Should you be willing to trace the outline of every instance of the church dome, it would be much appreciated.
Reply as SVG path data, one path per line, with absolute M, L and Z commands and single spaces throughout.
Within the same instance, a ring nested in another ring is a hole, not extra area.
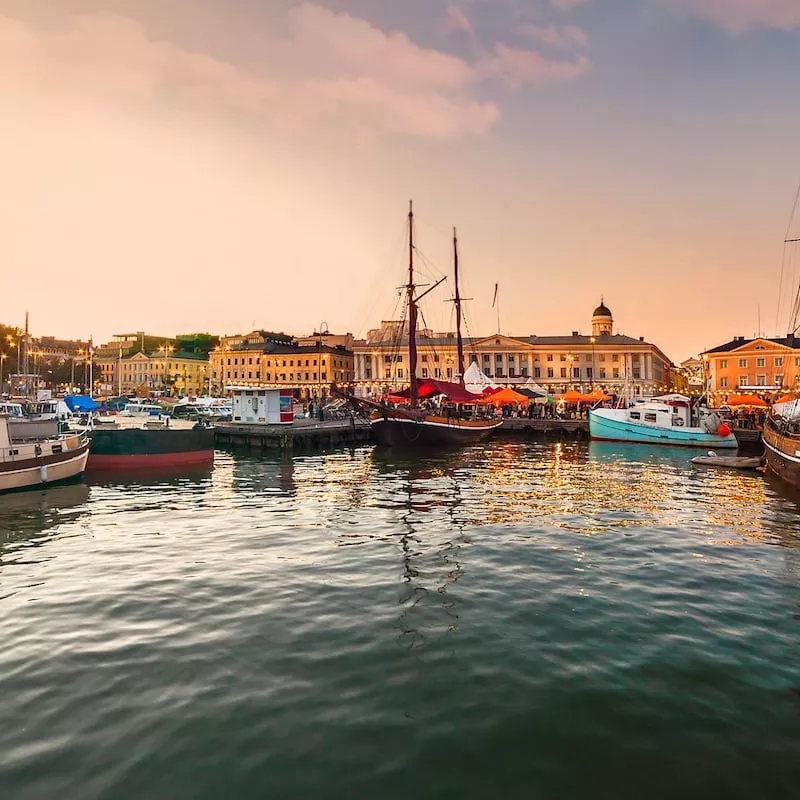
M 595 309 L 593 313 L 593 317 L 606 317 L 611 318 L 612 314 L 610 310 L 606 307 L 601 299 L 600 305 Z

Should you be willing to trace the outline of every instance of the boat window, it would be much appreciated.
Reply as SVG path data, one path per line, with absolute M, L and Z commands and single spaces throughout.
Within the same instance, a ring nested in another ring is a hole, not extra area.
M 654 413 L 646 413 L 644 419 L 648 422 L 656 422 L 657 420 L 657 415 Z
M 635 412 L 631 411 L 630 414 L 630 418 L 632 419 L 639 420 L 641 419 L 641 415 L 639 412 Z

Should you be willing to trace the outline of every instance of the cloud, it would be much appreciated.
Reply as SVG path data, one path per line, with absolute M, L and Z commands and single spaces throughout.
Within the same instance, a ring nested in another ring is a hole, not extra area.
M 553 7 L 563 11 L 567 11 L 586 4 L 591 0 L 550 0 L 550 5 Z
M 484 69 L 506 81 L 510 86 L 517 89 L 526 84 L 541 85 L 549 83 L 569 81 L 589 72 L 591 68 L 591 62 L 584 55 L 573 61 L 549 60 L 536 51 L 517 48 L 502 44 L 495 45 L 493 56 L 485 62 Z
M 445 15 L 442 25 L 442 32 L 446 34 L 455 31 L 460 31 L 467 34 L 470 38 L 475 39 L 475 33 L 474 28 L 470 20 L 464 12 L 453 3 L 449 3 L 446 8 Z
M 742 33 L 748 30 L 758 28 L 791 29 L 800 28 L 800 0 L 659 0 L 664 4 L 693 14 L 735 33 Z
M 588 43 L 587 35 L 580 27 L 572 25 L 559 26 L 551 25 L 545 27 L 527 23 L 519 26 L 521 32 L 541 44 L 556 48 L 586 47 Z
M 574 61 L 552 60 L 535 51 L 497 44 L 470 60 L 416 44 L 403 32 L 385 32 L 366 20 L 307 3 L 293 7 L 268 30 L 263 48 L 265 61 L 258 68 L 242 66 L 153 37 L 142 23 L 127 17 L 105 13 L 64 16 L 58 24 L 41 29 L 7 17 L 0 17 L 0 87 L 61 93 L 78 92 L 108 99 L 130 98 L 148 102 L 179 102 L 205 108 L 221 108 L 272 122 L 305 127 L 318 123 L 332 122 L 414 136 L 443 139 L 486 134 L 502 115 L 498 102 L 486 98 L 503 86 L 513 89 L 569 80 L 582 74 L 591 66 L 585 57 Z M 454 5 L 449 17 L 459 29 L 469 33 L 472 24 Z M 576 31 L 563 27 L 560 36 L 577 41 Z

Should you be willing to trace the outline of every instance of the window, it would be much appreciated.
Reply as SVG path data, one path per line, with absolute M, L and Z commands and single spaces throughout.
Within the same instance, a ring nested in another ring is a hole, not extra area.
M 756 359 L 756 367 L 759 368 L 764 368 L 765 366 L 765 358 L 761 357 Z
M 323 381 L 327 380 L 327 372 L 322 372 L 321 375 L 321 380 L 323 380 Z M 398 370 L 398 376 L 402 378 L 402 370 Z
M 509 366 L 509 377 L 512 378 L 516 377 L 515 372 L 515 367 L 513 366 Z
M 763 345 L 759 345 L 755 347 L 755 350 L 763 350 L 765 349 Z
M 501 363 L 502 361 L 502 354 L 496 354 L 495 356 L 495 360 L 497 363 Z
M 549 362 L 552 362 L 553 360 L 553 355 L 551 354 L 547 354 L 547 358 L 545 359 Z
M 561 361 L 566 361 L 566 354 L 560 354 L 559 359 Z
M 605 368 L 601 367 L 599 370 L 599 375 L 600 379 L 605 379 L 606 377 L 606 372 Z
M 598 356 L 598 360 L 601 362 L 604 362 L 605 360 L 605 354 L 602 354 L 602 353 Z
M 612 357 L 612 361 L 614 362 L 618 362 L 619 360 L 619 354 L 613 354 Z
M 640 370 L 638 369 L 633 369 L 633 378 L 636 379 L 640 379 L 641 375 L 640 374 Z
M 446 373 L 447 371 L 447 377 L 448 379 L 452 379 L 453 377 L 453 371 L 451 367 L 448 367 Z
M 548 367 L 547 370 L 547 377 L 549 378 L 553 378 L 554 376 L 554 371 L 552 367 Z
M 540 378 L 541 376 L 541 368 L 535 366 L 534 371 L 534 377 L 536 378 Z
M 747 359 L 739 359 L 738 364 L 739 368 L 745 368 L 748 366 Z
M 566 378 L 567 376 L 567 369 L 565 368 L 561 368 L 560 371 L 560 377 L 562 378 Z
M 483 354 L 483 361 L 486 363 L 490 362 L 490 354 Z
M 422 377 L 424 378 L 428 378 L 428 369 L 426 368 L 422 368 Z
M 392 363 L 392 359 L 391 355 L 385 355 L 384 358 L 384 363 L 386 364 L 390 364 Z M 315 363 L 316 366 L 316 360 L 314 363 Z
M 440 359 L 438 354 L 434 354 L 433 357 L 433 361 L 435 362 L 439 362 Z M 402 356 L 401 355 L 398 359 L 402 361 Z
M 523 377 L 527 377 L 529 376 L 529 372 L 528 367 L 522 367 L 521 370 L 521 376 Z
M 794 360 L 795 366 L 796 367 L 800 367 L 800 358 L 796 357 Z
M 515 361 L 515 357 L 514 354 L 509 354 L 507 358 L 509 364 L 513 363 Z
M 435 378 L 441 378 L 441 369 L 438 367 L 436 367 L 434 371 L 434 374 Z
M 756 381 L 756 385 L 759 386 L 766 386 L 766 375 L 757 375 Z
M 657 417 L 656 413 L 648 412 L 649 413 L 645 413 L 644 420 L 646 422 L 650 422 L 654 423 L 657 422 Z
M 728 365 L 728 363 L 727 359 L 720 360 L 720 364 L 719 362 L 720 369 L 727 369 Z
M 640 420 L 641 418 L 640 412 L 631 411 L 629 415 L 632 420 Z
M 781 374 L 776 374 L 775 379 L 775 384 L 779 386 L 781 386 L 783 383 L 784 376 Z
M 591 380 L 593 377 L 593 369 L 592 367 L 588 367 L 586 371 L 587 373 L 587 378 Z
M 728 386 L 728 379 L 727 377 L 723 377 L 721 378 L 720 379 L 720 388 L 727 388 Z
M 422 354 L 421 359 L 422 363 L 427 363 L 428 359 L 428 358 L 427 354 Z
M 774 361 L 774 365 L 777 367 L 783 366 L 784 361 L 783 357 L 775 357 Z
M 574 366 L 573 371 L 573 378 L 576 379 L 580 379 L 580 368 Z
M 739 378 L 739 386 L 746 386 L 748 383 L 748 376 L 746 375 L 740 375 Z
M 617 367 L 613 368 L 612 373 L 613 378 L 618 378 L 620 377 L 619 373 L 619 369 L 620 368 Z

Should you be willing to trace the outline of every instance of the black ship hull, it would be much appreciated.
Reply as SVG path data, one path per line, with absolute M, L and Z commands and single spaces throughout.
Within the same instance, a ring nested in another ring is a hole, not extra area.
M 175 429 L 151 429 L 130 428 L 108 430 L 96 429 L 91 432 L 91 443 L 87 469 L 136 469 L 154 467 L 169 467 L 211 465 L 214 457 L 214 430 L 209 428 Z
M 371 421 L 371 431 L 376 442 L 381 445 L 397 448 L 421 448 L 435 446 L 462 446 L 483 440 L 494 432 L 501 425 L 500 421 L 490 420 L 483 421 L 452 419 L 441 417 L 425 417 L 419 420 L 409 418 L 374 415 Z

